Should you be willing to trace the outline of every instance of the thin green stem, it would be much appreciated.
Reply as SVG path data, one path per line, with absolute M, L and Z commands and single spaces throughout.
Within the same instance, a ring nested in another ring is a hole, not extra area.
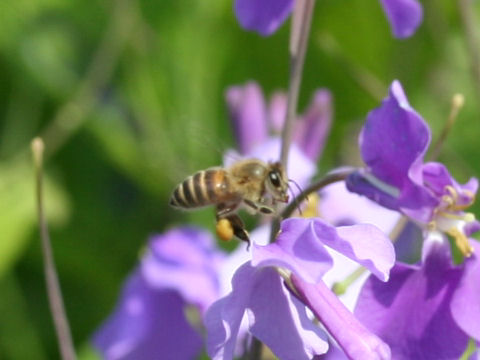
M 65 310 L 61 291 L 55 264 L 47 223 L 44 210 L 43 193 L 43 166 L 44 144 L 41 138 L 35 138 L 31 144 L 35 168 L 36 188 L 36 198 L 37 210 L 44 263 L 44 268 L 49 304 L 53 319 L 60 350 L 61 356 L 63 360 L 75 360 L 76 358 L 69 325 Z
M 477 22 L 475 18 L 475 12 L 472 5 L 473 1 L 471 0 L 459 0 L 457 2 L 461 21 L 463 25 L 464 35 L 467 43 L 467 47 L 470 55 L 471 67 L 472 74 L 478 97 L 480 100 L 480 46 L 479 48 L 480 41 L 480 37 L 476 26 Z
M 432 161 L 433 160 L 437 159 L 440 154 L 447 137 L 451 130 L 457 118 L 459 112 L 464 104 L 464 96 L 461 94 L 455 94 L 452 98 L 451 110 L 438 139 L 436 141 L 433 146 L 433 149 L 430 157 Z
M 334 283 L 332 287 L 333 292 L 338 295 L 341 295 L 345 293 L 350 285 L 351 285 L 355 282 L 365 273 L 366 269 L 363 267 L 358 267 L 357 269 L 340 282 Z

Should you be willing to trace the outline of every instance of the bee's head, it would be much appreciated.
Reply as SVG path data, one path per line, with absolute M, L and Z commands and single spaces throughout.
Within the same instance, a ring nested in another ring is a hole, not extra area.
M 283 167 L 280 162 L 276 162 L 269 165 L 269 170 L 267 175 L 266 182 L 267 191 L 272 195 L 274 199 L 278 201 L 287 203 L 289 199 L 288 192 L 288 179 L 285 171 Z

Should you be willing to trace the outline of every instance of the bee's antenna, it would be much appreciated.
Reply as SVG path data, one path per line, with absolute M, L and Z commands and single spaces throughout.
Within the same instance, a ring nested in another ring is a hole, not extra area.
M 294 193 L 290 185 L 287 182 L 287 186 L 291 193 L 293 197 L 297 208 L 300 214 L 301 215 L 302 215 L 302 211 L 300 207 L 300 203 L 299 203 L 297 198 Z M 301 194 L 302 190 L 300 186 L 292 179 L 288 179 L 288 182 L 293 182 Z
M 302 191 L 303 193 L 303 189 L 299 186 L 297 182 L 292 179 L 288 179 L 288 182 L 290 182 L 294 183 L 297 188 L 301 194 Z M 308 202 L 308 197 L 307 200 Z

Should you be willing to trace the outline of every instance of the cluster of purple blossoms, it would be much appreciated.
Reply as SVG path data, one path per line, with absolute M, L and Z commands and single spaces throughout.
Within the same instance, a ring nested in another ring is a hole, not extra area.
M 332 251 L 343 254 L 353 262 L 364 265 L 382 281 L 386 281 L 394 260 L 393 246 L 383 233 L 372 225 L 359 225 L 335 227 L 320 219 L 291 218 L 282 223 L 281 234 L 274 243 L 268 244 L 269 232 L 264 225 L 250 235 L 254 243 L 251 254 L 242 247 L 227 255 L 214 248 L 209 234 L 197 229 L 176 229 L 152 239 L 149 251 L 127 283 L 115 312 L 95 336 L 94 343 L 106 359 L 138 359 L 155 357 L 162 353 L 162 358 L 189 359 L 201 352 L 201 325 L 190 325 L 184 312 L 196 313 L 198 318 L 204 318 L 207 335 L 207 350 L 213 359 L 229 359 L 245 351 L 253 336 L 264 343 L 281 359 L 307 359 L 326 352 L 328 348 L 327 335 L 311 321 L 306 309 L 312 310 L 347 354 L 378 352 L 381 358 L 388 358 L 389 349 L 381 340 L 361 325 L 322 281 L 333 265 Z M 263 136 L 239 130 L 249 121 L 255 120 L 257 128 L 268 127 L 274 134 L 280 125 L 273 120 L 275 115 L 280 119 L 286 107 L 284 95 L 277 93 L 268 107 L 257 84 L 250 83 L 242 87 L 232 87 L 227 92 L 227 99 L 242 156 L 255 156 L 255 151 L 266 160 L 279 152 L 280 139 L 264 131 Z M 318 90 L 304 116 L 298 122 L 294 144 L 290 153 L 292 161 L 291 176 L 305 185 L 314 172 L 314 163 L 321 151 L 331 122 L 331 96 L 326 90 Z M 309 137 L 316 138 L 315 146 L 310 145 Z M 176 347 L 186 352 L 174 353 Z M 174 331 L 167 324 L 176 324 Z
M 291 13 L 295 2 L 294 0 L 235 0 L 235 12 L 239 22 L 246 29 L 255 31 L 264 36 L 268 36 L 277 30 L 285 21 Z M 423 11 L 420 3 L 416 0 L 381 0 L 380 2 L 390 23 L 394 36 L 398 38 L 405 38 L 411 36 L 416 30 L 421 23 L 423 18 Z
M 177 228 L 151 239 L 148 251 L 128 280 L 115 311 L 94 337 L 94 344 L 106 359 L 192 359 L 201 354 L 206 340 L 206 351 L 212 359 L 232 359 L 248 350 L 254 339 L 261 341 L 280 359 L 457 359 L 465 350 L 469 337 L 480 343 L 480 283 L 479 244 L 469 237 L 480 228 L 473 214 L 465 212 L 473 202 L 478 186 L 476 178 L 463 185 L 456 182 L 443 164 L 424 161 L 430 140 L 430 130 L 419 114 L 410 106 L 399 82 L 395 81 L 391 86 L 389 95 L 378 108 L 369 113 L 360 137 L 360 149 L 366 168 L 353 171 L 346 181 L 326 188 L 320 194 L 321 200 L 313 218 L 298 217 L 283 220 L 274 242 L 269 243 L 270 232 L 266 223 L 251 232 L 252 247 L 248 253 L 242 245 L 228 254 L 216 248 L 212 236 L 204 230 L 192 228 Z M 276 92 L 267 104 L 258 84 L 252 82 L 227 89 L 226 98 L 238 148 L 227 152 L 224 161 L 226 165 L 241 157 L 253 157 L 268 161 L 277 159 L 281 144 L 278 134 L 282 128 L 286 112 L 286 94 Z M 287 172 L 301 186 L 307 185 L 313 176 L 331 125 L 332 112 L 331 95 L 326 89 L 316 91 L 305 113 L 297 119 Z M 286 20 L 294 5 L 294 0 L 265 1 L 253 0 L 235 0 L 235 11 L 242 26 L 265 35 L 271 34 Z M 405 216 L 424 233 L 422 260 L 416 265 L 395 262 L 395 251 L 391 241 L 385 234 L 393 228 L 401 216 Z M 416 0 L 381 0 L 396 37 L 409 37 L 422 21 L 422 9 Z M 330 288 L 333 282 L 341 279 L 353 267 L 364 266 L 368 271 L 347 307 Z M 449 237 L 465 257 L 462 263 L 454 265 L 450 251 Z
M 480 224 L 473 214 L 464 211 L 474 202 L 479 180 L 473 178 L 464 185 L 458 184 L 443 164 L 435 162 L 423 163 L 431 138 L 430 130 L 422 118 L 410 105 L 399 82 L 394 80 L 389 94 L 380 107 L 369 113 L 360 137 L 360 149 L 367 167 L 352 174 L 346 182 L 350 190 L 366 196 L 384 206 L 402 213 L 423 230 L 424 243 L 421 263 L 416 265 L 397 263 L 391 272 L 391 279 L 387 284 L 380 283 L 373 278 L 368 279 L 360 294 L 355 314 L 366 326 L 388 343 L 396 359 L 457 359 L 464 352 L 469 338 L 480 341 L 480 264 L 478 260 L 480 245 L 469 236 L 480 229 Z M 448 237 L 452 238 L 454 244 L 466 258 L 460 266 L 453 264 Z

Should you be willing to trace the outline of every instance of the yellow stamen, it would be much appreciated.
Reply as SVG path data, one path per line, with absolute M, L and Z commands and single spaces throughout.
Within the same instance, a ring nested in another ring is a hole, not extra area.
M 302 217 L 306 218 L 319 217 L 318 208 L 319 198 L 318 194 L 314 193 L 308 196 L 308 200 L 307 205 L 303 212 Z
M 460 211 L 464 210 L 472 205 L 475 201 L 475 194 L 468 190 L 464 190 L 463 192 L 470 200 L 468 203 L 460 205 L 461 204 L 457 204 L 459 197 L 458 193 L 452 185 L 445 186 L 445 190 L 449 194 L 442 197 L 442 201 L 446 203 L 448 211 Z
M 458 229 L 456 228 L 452 228 L 447 231 L 447 235 L 448 234 L 454 238 L 456 246 L 465 257 L 470 257 L 473 253 L 474 249 L 470 244 L 468 239 L 466 235 Z

